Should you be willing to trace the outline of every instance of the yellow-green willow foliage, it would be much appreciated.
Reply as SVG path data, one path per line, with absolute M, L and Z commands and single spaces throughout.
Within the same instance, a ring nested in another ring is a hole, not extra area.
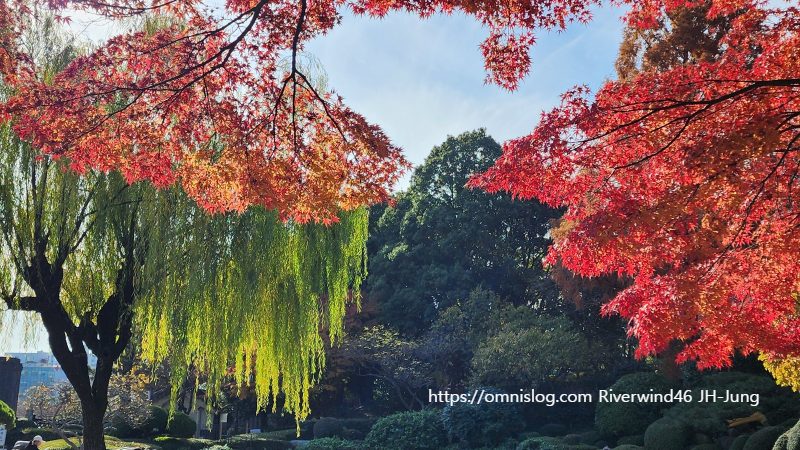
M 253 375 L 259 407 L 267 405 L 279 388 L 286 396 L 285 408 L 301 419 L 308 414 L 308 391 L 324 363 L 323 342 L 319 332 L 323 325 L 329 327 L 331 339 L 340 336 L 349 292 L 358 292 L 365 268 L 365 244 L 367 236 L 367 213 L 364 209 L 340 214 L 340 222 L 333 226 L 283 224 L 273 212 L 255 208 L 243 214 L 210 217 L 196 210 L 176 215 L 169 206 L 158 207 L 148 232 L 150 245 L 164 250 L 149 252 L 142 276 L 146 289 L 136 305 L 136 314 L 143 333 L 142 347 L 144 358 L 155 361 L 169 359 L 172 363 L 172 382 L 175 387 L 183 381 L 186 369 L 191 364 L 208 374 L 210 395 L 218 394 L 226 366 L 234 355 L 239 386 L 247 385 Z
M 217 393 L 228 366 L 235 362 L 241 387 L 254 377 L 259 406 L 265 406 L 278 391 L 286 394 L 285 408 L 300 420 L 308 414 L 308 391 L 325 362 L 320 331 L 325 326 L 333 340 L 341 335 L 345 306 L 358 291 L 365 272 L 367 213 L 364 209 L 342 213 L 334 226 L 283 224 L 273 212 L 255 207 L 245 213 L 209 216 L 177 189 L 159 191 L 148 185 L 128 185 L 119 174 L 89 173 L 79 176 L 68 170 L 66 162 L 37 156 L 30 146 L 16 138 L 5 124 L 0 129 L 0 287 L 7 309 L 26 309 L 22 298 L 34 295 L 26 269 L 42 244 L 49 262 L 64 269 L 58 298 L 76 327 L 93 323 L 100 327 L 99 310 L 121 288 L 126 275 L 134 279 L 134 329 L 141 332 L 143 357 L 153 362 L 169 360 L 173 385 L 179 387 L 190 363 L 209 375 L 210 395 Z

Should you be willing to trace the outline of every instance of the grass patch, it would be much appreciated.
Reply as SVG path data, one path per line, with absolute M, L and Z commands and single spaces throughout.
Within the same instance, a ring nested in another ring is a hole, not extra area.
M 279 430 L 275 431 L 252 434 L 252 436 L 256 436 L 259 438 L 266 439 L 283 440 L 287 441 L 291 440 L 298 439 L 297 434 L 297 428 L 290 428 L 292 429 Z M 234 437 L 230 439 L 237 438 Z
M 124 447 L 138 447 L 146 449 L 161 450 L 161 447 L 150 442 L 134 440 L 124 440 L 114 437 L 106 435 L 105 440 L 106 446 L 108 450 L 118 449 Z M 62 439 L 45 442 L 40 448 L 40 450 L 69 450 L 72 448 L 67 442 Z M 72 442 L 79 446 L 78 438 L 69 438 Z

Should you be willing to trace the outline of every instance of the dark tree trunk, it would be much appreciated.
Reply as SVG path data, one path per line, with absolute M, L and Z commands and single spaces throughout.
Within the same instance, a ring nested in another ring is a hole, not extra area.
M 104 431 L 103 417 L 104 417 L 106 408 L 100 408 L 86 404 L 82 400 L 83 430 L 83 446 L 84 450 L 105 450 Z
M 131 308 L 134 298 L 133 273 L 134 263 L 132 247 L 128 246 L 123 266 L 117 272 L 116 290 L 101 308 L 94 323 L 90 314 L 82 317 L 79 324 L 75 324 L 61 302 L 60 292 L 63 275 L 62 264 L 49 265 L 42 250 L 29 269 L 27 280 L 37 297 L 24 299 L 21 303 L 22 309 L 38 312 L 47 331 L 49 343 L 54 356 L 61 366 L 63 372 L 73 387 L 80 401 L 83 419 L 83 445 L 85 450 L 106 450 L 104 439 L 104 418 L 108 405 L 108 390 L 114 364 L 130 341 L 132 330 L 132 317 Z M 87 347 L 98 359 L 94 374 L 90 377 L 88 364 Z

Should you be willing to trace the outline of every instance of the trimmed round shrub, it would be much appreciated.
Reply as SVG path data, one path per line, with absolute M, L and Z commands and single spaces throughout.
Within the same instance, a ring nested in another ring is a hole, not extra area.
M 580 444 L 581 439 L 580 435 L 576 434 L 567 434 L 563 439 L 564 443 L 568 445 L 576 445 Z
M 325 437 L 327 438 L 316 439 L 309 442 L 303 449 L 308 450 L 363 450 L 364 446 L 363 443 L 344 440 L 337 437 Z
M 467 443 L 472 447 L 493 446 L 498 445 L 508 437 L 516 435 L 523 428 L 524 424 L 516 407 L 513 403 L 505 402 L 483 402 L 479 404 L 457 403 L 445 407 L 442 412 L 442 421 L 449 436 L 455 437 Z M 505 394 L 504 391 L 492 388 L 476 388 L 484 390 L 485 394 L 500 395 Z
M 755 432 L 746 442 L 742 450 L 771 450 L 780 436 L 784 433 L 785 429 L 775 426 L 773 427 L 765 427 Z
M 367 435 L 365 440 L 366 448 L 373 450 L 436 450 L 445 445 L 447 441 L 440 412 L 436 409 L 427 411 L 399 413 L 378 420 Z
M 148 418 L 140 428 L 147 434 L 155 432 L 159 433 L 166 431 L 169 418 L 169 412 L 162 408 L 152 405 L 148 407 Z
M 773 450 L 787 450 L 788 448 L 788 439 L 789 435 L 787 430 L 787 432 L 783 433 L 776 441 L 773 447 Z
M 581 438 L 581 443 L 586 444 L 592 445 L 596 442 L 602 438 L 599 432 L 595 430 L 590 430 L 579 434 Z
M 692 447 L 692 449 L 690 450 L 721 450 L 721 447 L 716 444 L 711 443 L 707 444 L 703 444 Z
M 15 427 L 15 421 L 16 417 L 14 411 L 4 402 L 0 399 L 0 425 L 4 425 L 7 430 L 9 430 Z
M 124 439 L 125 438 L 130 438 L 134 430 L 127 422 L 122 421 L 113 424 L 105 430 L 105 434 L 111 436 Z
M 682 422 L 666 418 L 662 418 L 652 423 L 646 430 L 644 435 L 645 447 L 649 450 L 683 450 L 692 435 L 692 430 L 690 426 Z
M 675 420 L 679 420 L 691 425 L 695 432 L 710 436 L 714 436 L 725 433 L 729 428 L 729 424 L 724 420 L 720 414 L 722 406 L 726 403 L 719 402 L 717 403 L 704 403 L 699 406 L 689 403 L 678 403 L 667 411 L 663 416 Z M 699 391 L 695 396 L 700 396 Z
M 641 447 L 644 446 L 644 437 L 644 434 L 634 435 L 621 437 L 617 441 L 617 446 L 628 445 L 632 445 Z
M 539 433 L 544 436 L 548 436 L 553 437 L 567 435 L 568 431 L 567 427 L 561 424 L 555 423 L 544 424 L 539 430 Z
M 642 447 L 640 446 L 635 445 L 631 444 L 624 444 L 616 447 L 612 450 L 641 450 Z
M 729 449 L 730 450 L 743 450 L 744 446 L 746 443 L 750 436 L 751 435 L 740 435 L 733 441 Z
M 344 427 L 344 421 L 336 418 L 321 418 L 315 422 L 313 429 L 315 439 L 328 438 L 336 436 L 341 437 Z
M 546 437 L 534 437 L 525 440 L 518 445 L 516 450 L 565 450 L 565 445 L 555 442 L 551 439 Z
M 567 445 L 566 449 L 569 450 L 596 450 L 596 447 L 592 445 L 584 444 L 578 444 L 574 445 Z
M 372 426 L 376 423 L 376 419 L 344 419 L 344 428 L 352 430 L 356 430 L 366 435 L 371 430 Z
M 179 411 L 172 411 L 169 417 L 166 429 L 168 434 L 174 437 L 181 438 L 189 438 L 193 437 L 196 431 L 197 427 L 196 421 L 186 414 Z
M 672 404 L 664 402 L 611 402 L 597 402 L 595 421 L 596 428 L 603 436 L 614 437 L 642 434 L 650 424 L 660 417 L 660 410 Z M 682 387 L 676 382 L 661 374 L 646 372 L 625 375 L 615 382 L 609 389 L 609 394 L 642 394 L 657 393 L 666 394 L 673 390 L 677 391 Z
M 774 445 L 773 450 L 800 450 L 800 421 L 799 421 L 787 431 L 781 435 Z

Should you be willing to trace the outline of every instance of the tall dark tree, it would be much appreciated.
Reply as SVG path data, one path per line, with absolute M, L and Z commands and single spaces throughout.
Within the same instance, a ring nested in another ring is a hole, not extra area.
M 535 202 L 513 201 L 508 194 L 492 194 L 464 187 L 471 175 L 487 170 L 502 153 L 501 146 L 481 129 L 447 139 L 442 145 L 435 147 L 423 165 L 415 170 L 408 190 L 397 197 L 395 207 L 385 209 L 379 219 L 373 215 L 373 234 L 368 245 L 371 260 L 367 291 L 379 304 L 382 321 L 406 334 L 416 335 L 425 330 L 436 317 L 437 312 L 467 298 L 475 287 L 482 286 L 517 304 L 528 303 L 544 304 L 559 297 L 541 264 L 548 245 L 548 221 L 560 213 Z

